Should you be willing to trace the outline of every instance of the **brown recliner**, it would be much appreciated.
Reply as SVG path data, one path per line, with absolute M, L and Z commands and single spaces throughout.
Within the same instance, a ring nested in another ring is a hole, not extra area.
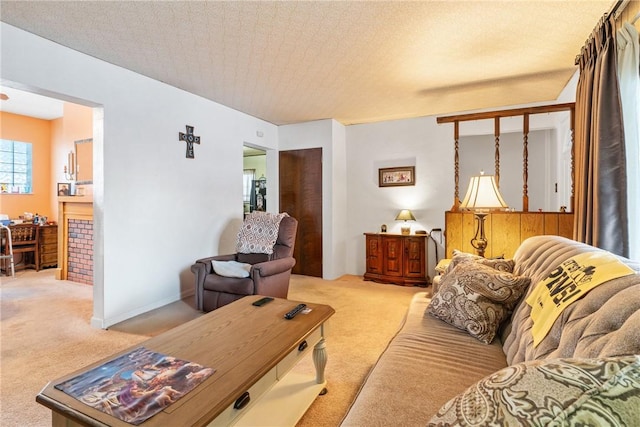
M 293 255 L 298 222 L 295 218 L 287 216 L 280 221 L 278 235 L 272 254 L 254 253 L 240 253 L 210 257 L 197 260 L 190 269 L 195 274 L 196 306 L 201 311 L 208 312 L 248 295 L 262 295 L 280 298 L 287 298 L 291 271 L 296 262 Z M 252 264 L 248 278 L 223 277 L 215 273 L 211 260 L 224 261 L 235 261 Z

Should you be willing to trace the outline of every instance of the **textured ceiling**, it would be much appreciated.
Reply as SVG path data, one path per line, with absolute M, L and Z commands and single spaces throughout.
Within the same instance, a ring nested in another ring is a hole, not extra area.
M 1 1 L 0 20 L 71 48 L 169 84 L 278 125 L 328 118 L 349 124 L 422 116 L 555 100 L 574 72 L 574 59 L 602 15 L 610 10 L 613 1 L 532 1 L 310 2 L 236 1 L 219 2 L 75 1 Z

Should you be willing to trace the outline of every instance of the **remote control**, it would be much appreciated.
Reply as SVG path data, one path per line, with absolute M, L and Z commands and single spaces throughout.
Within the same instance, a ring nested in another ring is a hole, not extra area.
M 301 311 L 306 307 L 306 304 L 298 304 L 297 306 L 290 311 L 284 315 L 285 319 L 292 319 Z
M 252 305 L 257 306 L 261 306 L 269 302 L 273 301 L 274 298 L 270 297 L 264 297 L 252 303 Z

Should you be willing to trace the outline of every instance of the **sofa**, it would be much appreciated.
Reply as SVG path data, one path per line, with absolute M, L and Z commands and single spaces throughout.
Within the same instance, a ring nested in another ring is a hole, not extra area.
M 524 241 L 510 260 L 481 260 L 470 254 L 457 253 L 442 278 L 437 293 L 418 292 L 413 298 L 401 327 L 371 370 L 341 422 L 341 426 L 488 425 L 581 425 L 640 425 L 640 264 L 624 258 L 615 257 L 632 270 L 628 275 L 609 280 L 595 287 L 564 309 L 543 339 L 533 346 L 531 307 L 526 301 L 538 284 L 571 258 L 584 253 L 606 253 L 599 249 L 558 236 L 535 236 Z M 447 291 L 452 285 L 486 273 L 487 266 L 500 278 L 508 275 L 501 269 L 505 264 L 512 269 L 511 275 L 524 287 L 520 295 L 499 295 L 508 304 L 492 340 L 482 335 L 486 331 L 473 325 L 461 329 L 433 314 L 445 317 L 436 301 L 447 301 Z M 468 274 L 472 267 L 478 273 Z

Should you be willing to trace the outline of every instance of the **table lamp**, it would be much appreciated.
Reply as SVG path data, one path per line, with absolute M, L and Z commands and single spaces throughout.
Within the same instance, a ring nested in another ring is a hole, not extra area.
M 402 220 L 405 222 L 404 223 L 401 227 L 401 234 L 404 235 L 409 235 L 410 233 L 410 225 L 406 224 L 408 220 L 415 221 L 416 219 L 410 210 L 406 209 L 402 209 L 396 217 L 395 220 Z
M 471 241 L 472 246 L 476 249 L 478 255 L 484 257 L 484 253 L 488 243 L 485 235 L 484 226 L 485 218 L 491 209 L 506 208 L 507 206 L 499 191 L 494 175 L 485 175 L 482 171 L 480 175 L 471 177 L 469 187 L 460 207 L 468 209 L 474 212 L 477 225 L 475 236 Z

